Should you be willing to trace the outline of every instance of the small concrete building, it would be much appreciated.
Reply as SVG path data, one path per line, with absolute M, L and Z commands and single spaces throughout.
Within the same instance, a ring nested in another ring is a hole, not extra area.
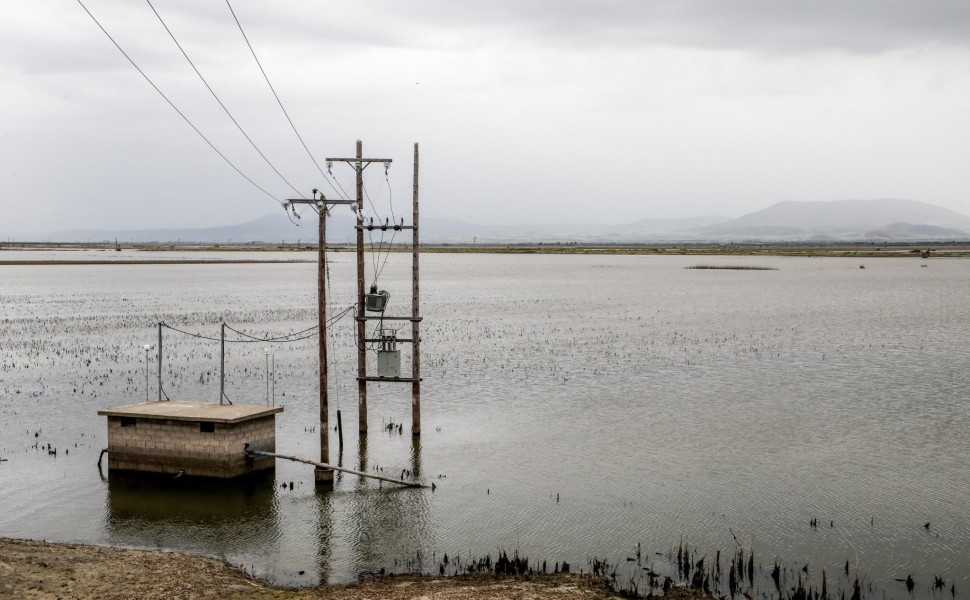
M 122 406 L 97 411 L 108 419 L 108 470 L 172 474 L 218 478 L 232 478 L 276 467 L 273 457 L 247 457 L 244 450 L 246 444 L 253 450 L 275 451 L 275 415 L 283 411 L 282 407 L 250 405 L 226 405 L 179 401 L 161 401 Z

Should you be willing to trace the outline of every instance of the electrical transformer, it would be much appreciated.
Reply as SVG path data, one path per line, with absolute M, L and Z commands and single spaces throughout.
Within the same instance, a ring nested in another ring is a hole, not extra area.
M 389 299 L 389 293 L 384 290 L 378 290 L 376 285 L 372 285 L 369 292 L 364 295 L 364 302 L 365 310 L 371 312 L 384 312 L 387 303 Z
M 401 363 L 400 350 L 396 349 L 396 334 L 385 334 L 382 330 L 381 341 L 381 345 L 378 350 L 377 373 L 379 377 L 397 378 L 400 377 L 400 367 Z

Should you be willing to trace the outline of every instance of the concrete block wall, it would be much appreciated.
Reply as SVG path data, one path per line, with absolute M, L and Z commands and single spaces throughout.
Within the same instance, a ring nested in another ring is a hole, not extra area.
M 201 432 L 200 421 L 136 418 L 133 425 L 122 426 L 123 417 L 108 417 L 108 469 L 177 474 L 182 469 L 186 475 L 222 478 L 230 478 L 256 471 L 275 468 L 275 460 L 270 457 L 256 457 L 248 460 L 243 451 L 246 443 L 253 449 L 275 451 L 275 414 L 235 423 L 213 423 L 214 432 Z

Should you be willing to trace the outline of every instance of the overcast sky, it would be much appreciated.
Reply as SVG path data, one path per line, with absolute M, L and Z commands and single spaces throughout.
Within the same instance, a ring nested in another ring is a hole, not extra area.
M 299 132 L 325 171 L 325 157 L 353 155 L 355 139 L 363 139 L 365 156 L 394 158 L 388 177 L 396 213 L 407 212 L 410 203 L 413 142 L 421 144 L 422 215 L 484 223 L 607 222 L 706 215 L 738 216 L 783 200 L 907 198 L 970 213 L 970 2 L 922 0 L 692 0 L 661 2 L 625 0 L 534 0 L 353 2 L 231 0 L 232 7 Z M 82 0 L 123 49 L 217 148 L 269 196 L 240 176 L 178 115 L 125 58 L 75 0 L 4 1 L 0 25 L 0 237 L 73 228 L 199 227 L 238 223 L 279 210 L 277 201 L 296 195 L 243 137 L 206 89 L 147 3 L 134 0 Z M 269 90 L 224 0 L 153 0 L 154 6 L 224 104 L 270 162 L 303 194 L 316 187 L 335 195 L 306 153 Z M 379 166 L 369 169 L 366 188 L 382 213 L 390 195 Z M 353 171 L 336 163 L 332 171 L 348 192 L 353 192 Z

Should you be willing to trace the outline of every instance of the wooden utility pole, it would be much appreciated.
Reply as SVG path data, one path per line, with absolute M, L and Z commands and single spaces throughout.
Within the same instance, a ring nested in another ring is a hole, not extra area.
M 363 182 L 362 141 L 357 139 L 355 168 L 356 174 L 356 196 L 358 209 L 356 226 L 357 288 L 358 299 L 357 306 L 357 317 L 364 317 L 365 313 L 364 298 L 365 291 L 364 270 L 364 262 Z M 359 434 L 365 434 L 368 428 L 367 424 L 366 347 L 365 339 L 366 335 L 366 320 L 357 320 L 358 357 L 358 388 L 359 410 Z
M 364 197 L 363 170 L 372 163 L 392 163 L 391 159 L 363 157 L 362 142 L 357 140 L 355 158 L 327 158 L 328 163 L 344 162 L 352 165 L 356 172 L 356 200 L 344 199 L 328 200 L 322 194 L 317 198 L 317 190 L 313 190 L 314 198 L 290 199 L 283 204 L 287 210 L 298 204 L 311 205 L 319 216 L 318 249 L 318 314 L 319 348 L 320 447 L 321 459 L 319 463 L 299 459 L 316 465 L 315 481 L 332 485 L 334 468 L 329 459 L 328 363 L 327 346 L 326 283 L 326 222 L 328 205 L 349 205 L 356 213 L 357 305 L 356 326 L 357 330 L 358 362 L 359 433 L 367 433 L 367 381 L 412 383 L 412 435 L 420 436 L 420 341 L 419 264 L 418 200 L 419 184 L 418 143 L 414 146 L 413 200 L 413 225 L 383 223 L 365 225 L 362 210 Z M 365 291 L 364 230 L 389 229 L 399 230 L 412 229 L 412 305 L 411 316 L 389 316 L 382 313 L 377 317 L 366 316 Z M 412 377 L 367 377 L 367 343 L 382 342 L 382 338 L 370 339 L 366 338 L 366 324 L 368 320 L 393 321 L 410 321 L 412 325 L 412 339 L 398 339 L 401 343 L 409 342 L 413 344 Z M 294 216 L 299 216 L 293 208 Z
M 412 345 L 413 349 L 412 362 L 412 436 L 419 436 L 421 431 L 420 416 L 420 335 L 419 326 L 420 322 L 419 301 L 419 191 L 419 146 L 415 142 L 414 147 L 413 170 L 413 184 L 412 261 Z
M 368 428 L 367 417 L 367 381 L 372 378 L 367 377 L 367 347 L 366 331 L 365 294 L 364 224 L 362 207 L 364 199 L 363 188 L 363 170 L 372 163 L 391 163 L 393 159 L 373 158 L 364 158 L 362 151 L 362 141 L 357 139 L 355 158 L 327 158 L 327 162 L 345 162 L 351 164 L 356 172 L 356 203 L 358 208 L 356 228 L 357 288 L 357 321 L 358 367 L 359 433 L 365 434 Z
M 326 295 L 326 222 L 328 205 L 341 204 L 352 204 L 351 200 L 327 200 L 321 193 L 318 199 L 314 189 L 314 199 L 289 199 L 284 206 L 288 209 L 298 204 L 310 205 L 319 216 L 318 231 L 318 307 L 319 409 L 320 464 L 329 465 L 329 440 L 328 371 Z M 316 483 L 330 485 L 333 481 L 333 470 L 318 465 L 314 472 Z
M 320 416 L 319 432 L 321 457 L 320 463 L 329 464 L 329 430 L 328 385 L 327 328 L 326 309 L 326 220 L 327 214 L 326 205 L 322 204 L 319 210 L 318 243 L 318 317 L 319 351 L 319 410 Z M 332 484 L 334 476 L 333 470 L 317 465 L 314 471 L 315 481 L 319 483 L 328 483 Z

